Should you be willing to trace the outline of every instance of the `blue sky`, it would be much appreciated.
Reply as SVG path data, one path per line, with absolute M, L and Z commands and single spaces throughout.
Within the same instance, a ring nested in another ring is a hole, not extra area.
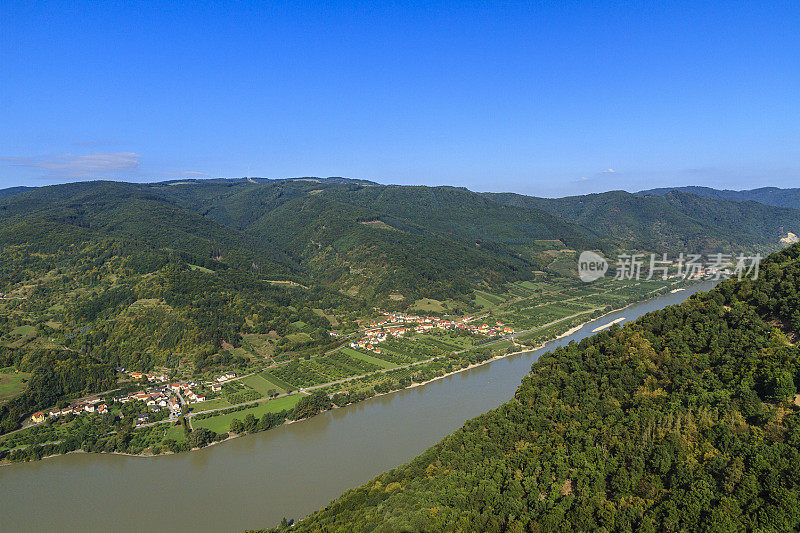
M 94 178 L 147 181 L 188 176 L 345 176 L 399 184 L 451 184 L 481 191 L 511 190 L 529 194 L 554 195 L 692 184 L 732 188 L 800 185 L 800 2 L 471 3 L 467 2 L 321 3 L 83 3 L 5 2 L 0 5 L 0 186 L 35 185 Z

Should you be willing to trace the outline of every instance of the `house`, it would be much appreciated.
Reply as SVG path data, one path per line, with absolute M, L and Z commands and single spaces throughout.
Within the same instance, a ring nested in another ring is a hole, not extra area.
M 31 418 L 34 423 L 39 423 L 44 422 L 45 418 L 45 414 L 42 412 L 37 412 L 33 414 Z
M 105 414 L 108 412 L 107 405 L 104 403 L 97 407 L 97 412 L 100 414 Z
M 211 389 L 213 392 L 217 392 L 221 391 L 222 387 L 222 385 L 218 383 L 214 383 L 211 385 Z
M 202 402 L 206 400 L 206 396 L 203 394 L 199 394 L 195 395 L 195 401 L 198 402 Z
M 180 413 L 181 409 L 181 408 L 180 404 L 176 398 L 171 398 L 169 402 L 169 407 L 171 411 L 175 414 L 176 414 Z
M 53 418 L 57 417 L 61 415 L 61 410 L 57 409 L 53 410 L 52 409 L 49 413 L 49 416 Z
M 89 413 L 91 413 L 95 412 L 95 408 L 94 404 L 85 404 L 84 406 L 84 410 Z
M 143 424 L 149 420 L 149 415 L 147 414 L 141 414 L 137 416 L 137 425 Z
M 170 386 L 170 387 L 175 393 L 180 392 L 182 385 L 181 383 L 172 383 Z
M 131 372 L 130 374 L 133 379 L 142 379 L 143 375 L 143 373 L 139 372 Z

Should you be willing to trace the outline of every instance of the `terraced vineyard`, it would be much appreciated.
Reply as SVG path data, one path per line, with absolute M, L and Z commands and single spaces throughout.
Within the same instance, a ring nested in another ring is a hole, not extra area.
M 513 284 L 506 294 L 490 294 L 483 291 L 476 291 L 475 303 L 492 302 L 486 306 L 487 313 L 479 315 L 479 319 L 487 323 L 499 321 L 512 327 L 518 332 L 547 326 L 553 322 L 579 316 L 584 320 L 589 315 L 599 311 L 604 312 L 650 297 L 655 293 L 675 286 L 675 280 L 655 280 L 625 281 L 609 280 L 588 284 L 577 281 L 570 282 L 560 279 L 558 283 L 546 281 L 529 281 Z

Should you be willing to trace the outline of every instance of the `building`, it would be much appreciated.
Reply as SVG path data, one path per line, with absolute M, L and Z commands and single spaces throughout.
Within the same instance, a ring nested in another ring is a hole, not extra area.
M 44 413 L 42 412 L 37 412 L 33 414 L 31 418 L 34 423 L 39 423 L 44 422 L 45 418 L 46 418 Z

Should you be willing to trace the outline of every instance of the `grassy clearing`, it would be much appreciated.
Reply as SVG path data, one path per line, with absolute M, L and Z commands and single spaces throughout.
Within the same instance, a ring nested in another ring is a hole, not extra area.
M 566 248 L 564 244 L 561 240 L 556 239 L 554 240 L 540 239 L 542 240 L 535 240 L 534 243 L 539 246 L 549 246 L 556 247 L 560 249 Z
M 20 337 L 24 337 L 33 335 L 37 332 L 35 326 L 29 325 L 23 325 L 11 330 L 10 335 Z
M 22 372 L 15 373 L 13 372 L 0 374 L 0 401 L 5 401 L 15 396 L 20 393 L 25 389 L 26 385 L 22 380 L 27 380 L 31 374 Z
M 291 342 L 295 344 L 303 344 L 314 339 L 308 333 L 300 332 L 302 333 L 297 333 L 286 335 L 286 338 Z
M 433 312 L 444 312 L 446 309 L 445 305 L 440 301 L 438 300 L 428 298 L 424 298 L 416 301 L 410 309 L 413 310 Z
M 210 274 L 214 273 L 214 271 L 210 269 L 197 265 L 190 264 L 189 267 L 193 270 L 199 271 L 205 273 Z
M 172 426 L 167 430 L 163 440 L 172 439 L 179 443 L 185 441 L 186 437 L 185 432 L 182 425 L 178 425 L 176 426 Z
M 275 338 L 265 334 L 245 334 L 243 337 L 243 343 L 246 348 L 251 348 L 255 354 L 267 357 L 272 356 L 274 352 L 274 345 L 276 341 Z
M 260 374 L 256 374 L 243 378 L 241 381 L 248 386 L 259 392 L 264 396 L 268 396 L 271 391 L 279 393 L 285 392 L 285 389 L 268 380 Z
M 199 420 L 192 419 L 192 424 L 193 428 L 205 427 L 218 433 L 227 432 L 231 422 L 235 417 L 242 421 L 249 413 L 258 418 L 269 412 L 274 413 L 293 408 L 302 397 L 302 393 L 293 395 L 263 402 L 253 407 L 232 413 L 219 415 Z
M 344 353 L 351 357 L 362 360 L 367 362 L 382 367 L 380 368 L 388 369 L 397 367 L 398 365 L 358 351 L 346 347 L 339 350 Z
M 323 309 L 313 309 L 312 311 L 316 314 L 323 317 L 327 319 L 331 326 L 332 327 L 339 327 L 339 322 L 335 315 L 329 313 L 325 313 Z

